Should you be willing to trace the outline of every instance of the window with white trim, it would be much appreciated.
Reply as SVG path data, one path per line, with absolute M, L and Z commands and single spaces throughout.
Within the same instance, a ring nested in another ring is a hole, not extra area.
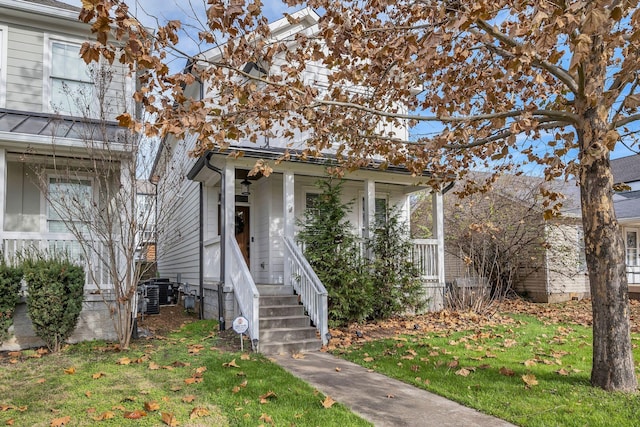
M 50 177 L 48 185 L 48 194 L 49 202 L 47 206 L 47 231 L 54 233 L 62 233 L 69 232 L 71 228 L 80 229 L 84 227 L 83 223 L 86 219 L 86 215 L 91 207 L 91 202 L 93 198 L 93 192 L 91 180 L 86 179 L 68 179 L 64 178 Z
M 64 115 L 87 116 L 95 100 L 94 91 L 94 81 L 90 66 L 86 64 L 79 54 L 81 44 L 57 40 L 50 40 L 50 50 L 48 82 L 48 103 L 50 110 Z

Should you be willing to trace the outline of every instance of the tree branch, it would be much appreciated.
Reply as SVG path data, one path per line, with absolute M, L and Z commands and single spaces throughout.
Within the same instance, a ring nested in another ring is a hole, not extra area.
M 564 69 L 541 58 L 535 53 L 532 63 L 547 71 L 565 84 L 567 88 L 577 95 L 578 93 L 578 86 L 572 76 Z M 483 20 L 477 20 L 476 24 L 490 35 L 501 42 L 508 46 L 515 47 L 521 47 L 521 44 L 520 44 L 511 38 L 493 28 L 490 24 Z M 490 46 L 487 43 L 482 43 L 486 46 Z
M 636 121 L 640 120 L 640 113 L 623 118 L 612 123 L 611 128 L 614 129 Z

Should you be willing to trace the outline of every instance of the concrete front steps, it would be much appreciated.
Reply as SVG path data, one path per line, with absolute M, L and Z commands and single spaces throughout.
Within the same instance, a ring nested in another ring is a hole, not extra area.
M 310 318 L 304 312 L 304 307 L 298 303 L 298 296 L 294 295 L 293 288 L 289 286 L 266 284 L 257 285 L 260 295 L 260 329 L 259 352 L 266 354 L 293 353 L 316 351 L 321 348 L 321 341 L 316 335 L 316 328 L 311 326 Z

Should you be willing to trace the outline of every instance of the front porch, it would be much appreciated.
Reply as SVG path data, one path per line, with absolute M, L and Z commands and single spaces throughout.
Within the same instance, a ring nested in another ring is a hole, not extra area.
M 261 290 L 266 285 L 279 285 L 295 294 L 323 343 L 328 341 L 327 292 L 304 257 L 296 241 L 298 223 L 312 195 L 319 194 L 313 183 L 319 179 L 326 179 L 325 170 L 323 166 L 294 163 L 273 172 L 269 177 L 249 177 L 247 174 L 253 164 L 252 159 L 232 159 L 213 156 L 201 159 L 188 174 L 189 179 L 201 182 L 202 230 L 202 274 L 205 317 L 223 319 L 228 327 L 236 316 L 242 315 L 248 319 L 249 327 L 248 334 L 257 350 L 266 338 L 260 327 L 266 323 L 261 315 Z M 409 219 L 409 194 L 422 189 L 420 179 L 392 172 L 372 171 L 356 171 L 346 176 L 345 199 L 353 201 L 354 208 L 350 218 L 355 233 L 364 239 L 372 235 L 377 205 L 400 206 L 405 219 Z M 442 193 L 433 193 L 433 238 L 413 241 L 412 260 L 420 271 L 430 311 L 442 309 L 444 296 L 444 246 L 442 212 Z M 251 191 L 245 191 L 248 177 Z

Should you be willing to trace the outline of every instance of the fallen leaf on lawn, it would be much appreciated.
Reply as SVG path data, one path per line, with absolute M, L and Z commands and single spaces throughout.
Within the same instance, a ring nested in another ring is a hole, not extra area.
M 147 411 L 151 412 L 159 410 L 160 408 L 159 404 L 155 401 L 151 401 L 149 402 L 145 402 L 144 405 L 144 409 Z
M 517 343 L 517 341 L 512 339 L 505 339 L 503 343 L 503 345 L 505 348 L 509 348 L 515 346 Z
M 241 356 L 241 360 L 250 360 L 251 358 L 251 356 L 249 354 L 245 353 L 244 352 Z
M 459 366 L 459 362 L 458 360 L 454 360 L 450 362 L 449 361 L 448 366 L 450 368 L 455 368 Z
M 502 375 L 507 376 L 514 376 L 515 374 L 515 372 L 514 371 L 510 369 L 505 367 L 501 367 L 498 372 Z
M 161 366 L 154 362 L 150 362 L 149 365 L 149 369 L 152 370 L 159 370 Z
M 75 367 L 71 367 L 64 369 L 64 373 L 70 375 L 71 375 L 75 374 L 76 370 Z
M 374 361 L 374 358 L 372 357 L 366 357 L 362 360 L 365 362 L 370 362 Z
M 529 360 L 525 360 L 527 361 L 523 362 L 526 367 L 531 367 L 537 365 L 537 364 L 536 360 L 531 359 Z
M 94 407 L 90 408 L 89 408 L 86 410 L 87 414 L 92 414 L 97 412 L 96 408 L 92 408 Z
M 14 425 L 14 419 L 8 419 L 5 423 L 5 425 L 10 425 L 8 426 Z
M 462 368 L 455 372 L 456 376 L 457 375 L 465 377 L 469 376 L 470 372 L 471 373 L 468 369 L 464 368 Z
M 236 394 L 240 391 L 240 387 L 238 386 L 234 386 L 232 389 L 232 393 L 235 394 Z
M 185 384 L 189 385 L 199 383 L 203 381 L 203 378 L 199 377 L 191 377 L 184 380 Z
M 24 405 L 26 406 L 21 406 L 16 409 L 20 412 L 24 412 L 27 411 L 28 407 L 28 406 Z
M 494 354 L 489 352 L 486 352 L 485 355 L 486 358 L 496 358 L 498 357 Z
M 92 392 L 90 391 L 86 391 L 85 394 L 86 397 L 89 398 L 92 396 Z
M 264 404 L 268 402 L 268 399 L 273 399 L 277 398 L 277 395 L 272 391 L 268 391 L 268 392 L 260 396 L 260 403 L 263 404 Z
M 194 401 L 196 398 L 196 396 L 194 395 L 187 395 L 182 398 L 182 402 L 186 403 L 190 403 Z
M 179 386 L 174 386 L 170 388 L 171 391 L 176 392 L 181 390 L 183 388 Z
M 336 402 L 334 399 L 327 395 L 322 403 L 322 406 L 327 409 L 331 408 Z
M 36 383 L 41 384 L 42 384 L 46 382 L 46 379 L 45 378 L 41 378 L 37 380 Z
M 18 351 L 12 351 L 8 353 L 8 356 L 11 358 L 16 358 L 21 357 L 22 353 Z
M 110 409 L 115 410 L 126 411 L 126 408 L 124 406 L 120 405 L 115 405 Z
M 11 405 L 0 404 L 0 411 L 4 412 L 10 410 L 15 409 L 15 407 Z
M 117 360 L 119 361 L 115 362 L 119 365 L 128 365 L 132 362 L 131 361 L 128 357 L 123 357 Z
M 103 377 L 107 374 L 104 374 L 103 372 L 99 372 L 92 375 L 93 380 L 94 379 L 98 379 Z
M 195 370 L 196 374 L 200 374 L 204 373 L 207 369 L 206 367 L 202 366 L 203 367 L 199 367 Z
M 539 383 L 534 374 L 527 374 L 526 375 L 522 375 L 522 379 L 525 383 L 529 387 L 537 385 Z
M 134 402 L 138 399 L 134 396 L 126 396 L 120 401 L 123 402 Z
M 210 413 L 207 408 L 200 407 L 196 407 L 194 408 L 193 408 L 190 414 L 190 419 L 193 419 L 201 417 L 205 417 L 210 415 Z
M 235 359 L 232 359 L 232 361 L 227 363 L 223 363 L 222 367 L 229 367 L 240 368 L 240 366 L 236 364 Z
M 115 417 L 115 413 L 111 411 L 106 411 L 99 415 L 100 416 L 93 417 L 93 420 L 98 421 L 102 421 L 110 419 L 112 419 Z
M 294 353 L 292 356 L 293 359 L 304 359 L 305 357 L 306 356 L 302 353 Z
M 66 425 L 71 422 L 71 417 L 69 416 L 64 416 L 66 417 L 57 418 L 52 420 L 50 424 L 50 427 L 61 427 Z
M 562 368 L 555 372 L 558 374 L 562 376 L 568 376 L 569 374 L 569 373 L 566 369 Z
M 492 366 L 489 364 L 483 364 L 478 366 L 478 369 L 482 369 L 483 370 L 488 369 Z
M 161 415 L 161 419 L 164 424 L 169 426 L 171 427 L 175 427 L 179 425 L 179 423 L 175 417 L 174 414 L 170 413 L 162 412 Z
M 269 424 L 273 424 L 273 419 L 265 413 L 264 413 L 260 416 L 259 421 L 264 421 L 264 422 Z
M 140 419 L 143 417 L 147 416 L 147 412 L 140 410 L 134 410 L 136 411 L 129 412 L 125 412 L 123 415 L 124 418 L 129 419 Z

